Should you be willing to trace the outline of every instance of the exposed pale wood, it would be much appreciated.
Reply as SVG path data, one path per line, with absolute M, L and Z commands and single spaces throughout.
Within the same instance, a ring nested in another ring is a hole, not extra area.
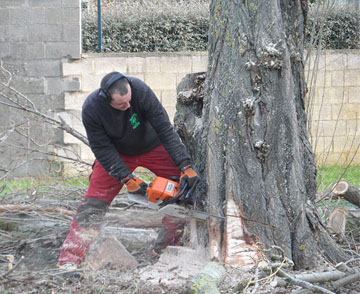
M 225 264 L 236 267 L 242 267 L 246 266 L 251 267 L 258 261 L 260 257 L 259 253 L 259 249 L 255 242 L 251 238 L 247 236 L 240 206 L 236 204 L 233 198 L 229 197 L 227 201 L 226 208 L 226 212 L 227 218 L 225 226 L 225 239 L 224 243 L 225 251 L 225 256 L 224 260 Z
M 331 232 L 340 235 L 345 235 L 346 222 L 346 218 L 348 214 L 348 211 L 344 209 L 339 207 L 335 207 L 331 213 L 328 221 L 327 226 L 330 231 Z
M 199 245 L 197 229 L 196 220 L 194 219 L 190 219 L 189 223 L 190 235 L 190 244 L 189 244 L 191 248 L 197 248 Z
M 210 219 L 209 226 L 209 248 L 210 258 L 213 259 L 217 260 L 221 260 L 221 248 L 220 244 L 221 238 L 221 232 L 219 231 L 219 227 L 217 221 L 213 219 Z
M 136 260 L 127 250 L 122 244 L 119 240 L 114 237 L 107 237 L 99 240 L 91 246 L 91 249 L 88 254 L 86 258 L 87 264 L 91 266 L 92 269 L 97 270 L 101 268 L 106 265 L 116 266 L 118 268 L 124 269 L 135 268 L 138 264 Z
M 333 193 L 340 196 L 340 195 L 344 195 L 344 193 L 348 190 L 349 186 L 349 184 L 345 181 L 339 181 L 339 182 L 334 184 L 332 188 Z

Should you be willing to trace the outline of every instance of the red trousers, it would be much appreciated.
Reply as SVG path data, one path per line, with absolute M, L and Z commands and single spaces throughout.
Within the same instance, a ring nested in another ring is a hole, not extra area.
M 71 225 L 70 231 L 65 240 L 62 247 L 59 259 L 59 264 L 70 263 L 80 264 L 84 260 L 89 247 L 96 237 L 101 227 L 101 222 L 106 211 L 111 202 L 121 189 L 122 185 L 105 171 L 105 169 L 95 160 L 92 173 L 90 176 L 89 188 L 85 194 L 85 198 L 82 202 L 77 210 Z M 129 155 L 119 154 L 132 173 L 139 166 L 145 167 L 155 174 L 155 175 L 168 178 L 172 176 L 179 176 L 180 172 L 178 168 L 173 162 L 163 146 L 158 146 L 149 152 L 141 155 Z M 163 226 L 162 230 L 165 234 L 160 234 L 156 243 L 164 248 L 170 245 L 177 245 L 183 234 L 185 221 L 177 218 L 165 216 L 162 221 Z

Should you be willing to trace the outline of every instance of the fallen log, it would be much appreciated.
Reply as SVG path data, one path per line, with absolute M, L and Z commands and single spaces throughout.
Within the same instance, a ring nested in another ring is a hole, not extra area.
M 148 244 L 153 244 L 157 236 L 156 230 L 149 228 L 131 228 L 119 227 L 117 223 L 112 226 L 110 225 L 106 225 L 101 232 L 102 236 L 99 238 L 105 238 L 116 237 L 124 246 L 133 250 L 137 250 L 143 248 Z
M 277 274 L 279 276 L 284 278 L 289 282 L 294 285 L 296 285 L 306 289 L 309 290 L 319 293 L 328 294 L 335 294 L 335 293 L 325 288 L 318 286 L 306 281 L 298 279 L 288 274 L 282 270 L 279 270 Z
M 190 293 L 195 294 L 200 294 L 198 293 L 207 294 L 220 294 L 218 287 L 225 277 L 226 271 L 224 267 L 220 264 L 216 262 L 210 262 L 192 279 L 192 284 L 190 288 Z
M 314 273 L 304 274 L 300 274 L 294 275 L 295 280 L 300 280 L 311 283 L 320 283 L 334 281 L 338 280 L 345 277 L 347 275 L 346 274 L 340 271 L 329 271 L 331 272 Z M 282 287 L 288 285 L 288 282 L 283 279 L 279 278 L 272 283 L 272 286 L 277 287 Z
M 335 183 L 332 187 L 332 194 L 338 197 L 340 197 L 357 206 L 360 207 L 360 189 L 357 187 L 346 181 L 342 180 L 337 183 Z
M 36 205 L 26 204 L 19 204 L 17 205 L 11 204 L 7 205 L 0 205 L 0 213 L 13 213 L 11 214 L 25 212 L 38 211 L 48 213 L 52 213 L 59 214 L 72 217 L 74 214 L 74 212 L 69 210 L 56 207 L 44 207 Z
M 316 273 L 305 274 L 301 274 L 295 275 L 293 276 L 297 279 L 306 281 L 310 283 L 319 283 L 337 280 L 346 276 L 346 274 L 340 271 L 332 271 L 328 272 Z
M 356 272 L 356 273 L 349 275 L 332 283 L 332 286 L 336 289 L 346 285 L 360 280 L 360 272 Z
M 162 221 L 163 215 L 156 211 L 146 210 L 142 210 L 139 214 L 139 210 L 133 209 L 126 210 L 114 208 L 109 209 L 112 212 L 105 214 L 105 221 L 116 221 L 119 226 L 129 227 L 136 228 L 149 228 L 160 227 Z M 37 216 L 41 213 L 55 214 L 63 216 L 70 222 L 76 211 L 61 208 L 57 207 L 46 206 L 42 206 L 30 204 L 19 204 L 15 205 L 11 204 L 12 205 L 0 205 L 0 213 L 12 214 L 27 213 L 37 212 Z

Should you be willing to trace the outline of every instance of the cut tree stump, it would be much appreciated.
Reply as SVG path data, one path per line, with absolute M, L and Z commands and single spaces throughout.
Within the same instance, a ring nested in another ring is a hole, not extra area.
M 346 181 L 341 180 L 337 183 L 335 183 L 332 187 L 332 193 L 337 196 L 343 198 L 349 202 L 359 207 L 360 207 L 360 189 L 357 187 Z
M 332 233 L 333 233 L 344 236 L 345 235 L 346 223 L 346 218 L 348 214 L 349 214 L 347 210 L 344 209 L 339 207 L 335 207 L 331 213 L 328 220 L 327 227 L 330 231 Z

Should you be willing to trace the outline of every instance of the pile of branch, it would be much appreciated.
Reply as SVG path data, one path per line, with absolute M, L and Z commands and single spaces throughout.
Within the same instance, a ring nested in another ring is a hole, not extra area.
M 8 257 L 12 255 L 19 257 L 19 253 L 23 255 L 21 245 L 25 243 L 27 247 L 32 248 L 40 245 L 45 242 L 46 247 L 52 247 L 48 249 L 59 250 L 65 236 L 69 229 L 77 205 L 72 209 L 65 208 L 58 202 L 51 205 L 47 204 L 45 205 L 40 203 L 18 204 L 0 204 L 0 260 L 7 262 Z M 121 200 L 121 204 L 122 208 L 112 207 L 105 217 L 104 224 L 109 231 L 114 227 L 120 230 L 127 230 L 129 237 L 129 242 L 138 242 L 136 236 L 139 236 L 144 229 L 153 229 L 161 226 L 162 216 L 155 211 L 145 210 L 132 204 L 125 200 Z M 130 239 L 133 234 L 134 240 Z M 119 199 L 116 203 L 120 204 Z
M 246 282 L 242 281 L 238 286 L 238 290 L 242 290 L 242 293 L 262 293 L 259 289 L 261 284 L 270 284 L 272 288 L 277 287 L 282 287 L 295 286 L 300 287 L 290 292 L 293 294 L 305 294 L 314 293 L 335 294 L 340 288 L 352 283 L 360 280 L 360 271 L 358 266 L 360 261 L 360 258 L 350 260 L 346 262 L 336 265 L 335 270 L 316 273 L 296 274 L 291 274 L 289 273 L 294 264 L 290 259 L 286 258 L 283 254 L 283 251 L 280 247 L 274 246 L 272 247 L 282 253 L 279 255 L 273 254 L 267 264 L 262 263 L 258 265 L 256 272 L 254 277 Z M 352 263 L 355 267 L 351 267 Z

